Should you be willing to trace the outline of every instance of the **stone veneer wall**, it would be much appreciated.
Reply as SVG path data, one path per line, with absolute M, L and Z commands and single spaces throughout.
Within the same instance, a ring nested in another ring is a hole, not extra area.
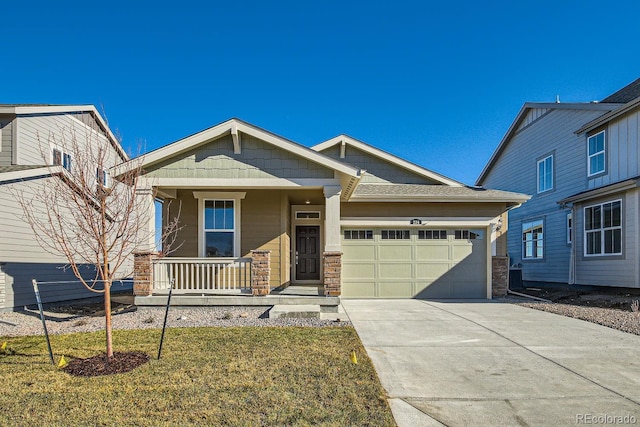
M 508 285 L 509 261 L 509 257 L 499 256 L 492 256 L 492 297 L 501 297 L 507 295 Z
M 134 254 L 134 283 L 133 285 L 134 295 L 139 296 L 148 296 L 152 295 L 153 289 L 153 285 L 152 260 L 156 258 L 158 254 L 155 252 L 141 252 Z
M 341 296 L 341 262 L 342 252 L 323 252 L 323 278 L 324 292 L 326 296 Z
M 252 260 L 251 265 L 251 283 L 252 295 L 257 296 L 264 296 L 270 293 L 270 250 L 251 250 L 251 256 Z

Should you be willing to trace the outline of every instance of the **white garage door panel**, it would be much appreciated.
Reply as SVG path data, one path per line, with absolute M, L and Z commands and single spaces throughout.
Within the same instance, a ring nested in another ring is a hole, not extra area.
M 381 240 L 381 229 L 374 229 L 372 240 L 343 240 L 343 297 L 383 298 L 486 298 L 487 241 L 483 239 L 454 239 L 455 234 L 453 229 L 447 229 L 447 239 L 422 240 L 418 238 L 418 229 L 411 229 L 409 240 Z M 478 233 L 483 238 L 487 233 Z

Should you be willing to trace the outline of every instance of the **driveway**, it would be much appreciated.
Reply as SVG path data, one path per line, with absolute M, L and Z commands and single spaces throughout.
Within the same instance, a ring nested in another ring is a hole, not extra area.
M 583 321 L 504 303 L 469 301 L 438 302 L 415 300 L 345 300 L 342 304 L 358 333 L 388 395 L 392 411 L 399 426 L 445 425 L 450 426 L 483 425 L 548 425 L 613 424 L 640 424 L 640 337 Z

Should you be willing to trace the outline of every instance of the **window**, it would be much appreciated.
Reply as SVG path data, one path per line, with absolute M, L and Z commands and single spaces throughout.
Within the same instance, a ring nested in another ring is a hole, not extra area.
M 71 172 L 72 164 L 72 158 L 70 154 L 64 152 L 58 148 L 52 148 L 52 165 L 58 165 L 63 166 L 67 171 Z
M 553 156 L 551 155 L 537 162 L 537 171 L 538 187 L 537 192 L 540 193 L 551 190 L 553 187 Z
M 305 212 L 299 211 L 301 212 L 296 212 L 296 219 L 319 219 L 320 217 L 320 212 L 318 211 L 303 211 Z
M 584 223 L 585 243 L 584 252 L 586 256 L 599 255 L 618 255 L 622 254 L 622 220 L 621 200 L 590 206 L 584 208 L 584 213 L 585 219 Z
M 446 230 L 418 230 L 418 239 L 425 240 L 446 240 L 447 238 L 447 234 Z
M 567 229 L 567 244 L 571 244 L 572 242 L 573 224 L 572 213 L 567 213 L 567 223 L 566 221 Z
M 205 247 L 205 257 L 234 257 L 235 228 L 234 219 L 234 200 L 205 200 L 204 217 Z
M 381 233 L 381 239 L 384 240 L 409 240 L 410 238 L 410 234 L 409 230 L 382 230 Z
M 605 138 L 605 131 L 602 131 L 592 136 L 588 137 L 588 176 L 596 175 L 605 171 L 605 153 L 606 149 Z
M 109 188 L 111 185 L 111 180 L 110 175 L 108 171 L 104 169 L 97 168 L 96 171 L 96 182 L 104 187 Z
M 527 222 L 522 224 L 523 259 L 543 259 L 543 220 L 534 220 L 536 221 Z
M 454 233 L 454 238 L 457 240 L 471 240 L 482 239 L 483 235 L 481 230 L 455 230 Z
M 373 230 L 344 230 L 343 235 L 345 240 L 373 240 Z

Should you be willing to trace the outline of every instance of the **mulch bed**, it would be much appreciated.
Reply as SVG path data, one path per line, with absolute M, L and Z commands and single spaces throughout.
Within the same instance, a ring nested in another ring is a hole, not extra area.
M 150 360 L 150 356 L 141 352 L 114 352 L 113 358 L 109 359 L 104 354 L 84 359 L 73 359 L 62 369 L 67 373 L 74 376 L 91 377 L 95 376 L 108 375 L 129 372 L 138 367 L 146 363 Z

